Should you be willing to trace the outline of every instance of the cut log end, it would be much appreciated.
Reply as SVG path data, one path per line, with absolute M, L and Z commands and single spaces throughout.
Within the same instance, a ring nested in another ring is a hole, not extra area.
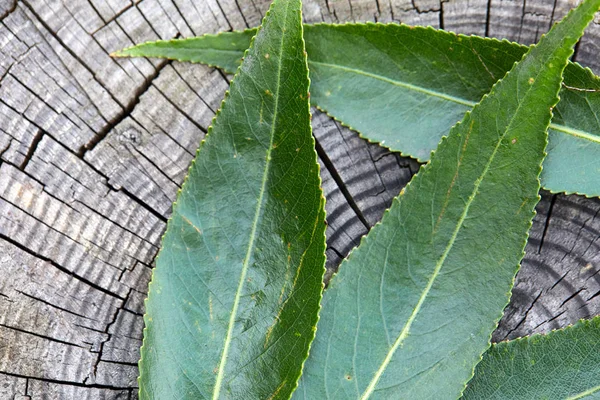
M 141 59 L 111 59 L 108 54 L 136 43 L 258 26 L 269 1 L 238 2 L 229 0 L 109 2 L 81 0 L 50 3 L 38 0 L 0 2 L 0 204 L 0 399 L 137 399 L 137 366 L 143 326 L 143 303 L 151 270 L 176 192 L 223 96 L 230 78 L 216 70 L 199 65 Z M 493 338 L 502 340 L 557 328 L 600 313 L 599 199 L 543 193 L 511 302 Z M 325 115 L 314 110 L 313 124 L 327 204 L 327 267 L 330 274 L 377 220 L 416 171 L 420 165 L 367 142 Z M 457 32 L 499 37 L 532 44 L 569 10 L 571 2 L 460 0 L 443 1 L 357 0 L 342 2 L 307 0 L 304 5 L 305 22 L 390 21 L 439 27 Z M 576 59 L 593 69 L 598 69 L 594 39 L 600 35 L 599 25 L 592 25 L 577 50 Z

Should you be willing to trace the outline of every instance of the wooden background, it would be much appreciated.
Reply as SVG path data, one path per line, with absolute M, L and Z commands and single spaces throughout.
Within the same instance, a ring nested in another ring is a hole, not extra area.
M 186 37 L 258 25 L 269 3 L 263 0 L 0 0 L 0 399 L 137 399 L 136 378 L 143 323 L 143 301 L 153 262 L 178 187 L 228 85 L 228 76 L 204 66 L 143 59 L 112 60 L 108 53 L 147 40 Z M 542 193 L 522 269 L 518 276 L 511 304 L 493 337 L 495 341 L 554 329 L 600 313 L 599 199 Z M 328 268 L 334 269 L 382 214 L 393 198 L 417 170 L 419 165 L 367 142 L 317 111 L 313 119 L 327 203 Z M 303 9 L 306 22 L 393 21 L 439 27 L 457 32 L 500 37 L 531 44 L 575 3 L 561 0 L 307 0 Z M 576 51 L 575 59 L 599 72 L 598 43 L 600 25 L 594 24 Z

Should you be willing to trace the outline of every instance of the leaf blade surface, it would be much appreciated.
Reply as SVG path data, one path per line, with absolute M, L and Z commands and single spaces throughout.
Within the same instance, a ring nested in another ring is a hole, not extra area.
M 600 318 L 597 317 L 591 320 L 583 320 L 572 326 L 557 330 L 544 335 L 537 335 L 495 344 L 486 352 L 464 394 L 463 399 L 540 399 L 544 398 L 561 399 L 600 399 Z
M 288 398 L 296 385 L 314 333 L 321 294 L 325 257 L 324 201 L 321 190 L 313 138 L 311 134 L 308 95 L 308 73 L 302 35 L 300 0 L 276 0 L 267 15 L 205 139 L 201 145 L 174 207 L 154 273 L 146 306 L 144 342 L 140 364 L 140 398 L 174 398 Z
M 563 70 L 575 44 L 600 2 L 596 0 L 584 4 L 553 29 L 462 121 L 439 146 L 431 161 L 416 175 L 400 197 L 341 266 L 324 296 L 317 334 L 295 397 L 305 399 L 458 398 L 489 343 L 490 337 L 509 299 L 509 294 L 524 248 L 538 198 L 539 177 L 547 137 L 545 133 L 551 118 L 550 109 L 556 104 Z
M 365 23 L 336 25 L 326 24 L 306 25 L 305 32 L 311 79 L 311 102 L 348 126 L 358 131 L 364 138 L 423 161 L 427 161 L 443 135 L 473 107 L 527 50 L 527 46 L 495 39 L 458 35 L 430 28 Z M 565 72 L 565 80 L 549 134 L 548 154 L 541 177 L 543 187 L 553 192 L 579 193 L 588 196 L 600 196 L 600 79 L 577 64 L 570 62 Z M 161 57 L 204 63 L 222 68 L 228 72 L 235 71 L 255 29 L 163 42 L 150 42 L 120 52 L 120 56 L 138 56 Z M 572 157 L 574 150 L 580 156 Z

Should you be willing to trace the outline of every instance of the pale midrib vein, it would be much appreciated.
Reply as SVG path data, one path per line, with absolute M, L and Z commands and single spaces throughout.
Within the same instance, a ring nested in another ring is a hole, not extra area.
M 226 336 L 217 376 L 215 383 L 215 388 L 213 394 L 213 400 L 217 400 L 219 396 L 221 387 L 223 382 L 224 372 L 230 345 L 232 340 L 232 335 L 240 299 L 250 261 L 255 245 L 257 227 L 261 213 L 271 161 L 271 153 L 273 146 L 279 101 L 279 96 L 281 80 L 282 57 L 284 38 L 282 36 L 279 52 L 277 74 L 277 85 L 275 93 L 275 99 L 269 146 L 266 153 L 266 162 L 264 170 L 252 228 L 247 252 L 244 261 L 230 317 Z M 285 8 L 284 21 L 287 19 L 288 8 Z
M 589 389 L 585 391 L 570 397 L 566 398 L 566 400 L 576 400 L 581 399 L 588 396 L 600 391 L 600 385 Z
M 371 73 L 366 71 L 340 65 L 315 61 L 311 61 L 309 58 L 309 64 L 313 64 L 341 70 L 357 74 L 366 76 L 386 82 L 396 86 L 402 87 L 407 89 L 452 102 L 470 107 L 475 106 L 476 102 L 466 100 L 453 96 L 445 94 L 408 83 L 398 81 L 376 74 Z
M 313 64 L 327 67 L 361 75 L 386 82 L 390 84 L 427 95 L 456 103 L 462 105 L 470 107 L 474 107 L 477 103 L 428 89 L 415 85 L 394 80 L 383 76 L 358 69 L 335 64 L 333 64 L 308 60 L 309 64 Z M 562 125 L 551 123 L 549 128 L 572 136 L 600 144 L 600 136 L 594 135 L 577 129 Z
M 177 47 L 176 50 L 193 51 L 191 52 L 203 51 L 219 53 L 224 53 L 228 54 L 233 53 L 240 55 L 240 59 L 243 55 L 245 50 L 229 50 L 225 49 L 205 48 L 200 48 L 191 46 L 187 47 L 185 46 L 181 46 L 183 47 Z
M 511 123 L 506 126 L 504 134 L 499 139 L 484 169 L 479 177 L 475 182 L 474 188 L 459 219 L 455 229 L 442 255 L 436 264 L 433 272 L 417 303 L 398 337 L 388 352 L 384 360 L 372 379 L 369 385 L 361 397 L 361 400 L 368 399 L 373 392 L 381 376 L 384 372 L 391 360 L 395 352 L 401 345 L 408 335 L 412 324 L 416 318 L 432 287 L 449 253 L 452 248 L 467 215 L 471 205 L 475 198 L 480 186 L 492 163 L 503 139 L 512 123 L 511 119 Z

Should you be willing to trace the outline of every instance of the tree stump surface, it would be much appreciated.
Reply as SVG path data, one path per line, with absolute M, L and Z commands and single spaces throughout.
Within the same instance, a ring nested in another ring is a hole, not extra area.
M 154 258 L 178 188 L 228 86 L 228 77 L 217 70 L 195 64 L 139 59 L 110 59 L 111 52 L 143 41 L 184 37 L 257 26 L 269 5 L 267 0 L 0 0 L 0 399 L 137 399 L 137 366 L 143 326 L 143 304 Z M 511 301 L 493 338 L 497 341 L 538 332 L 545 332 L 600 313 L 600 255 L 598 251 L 600 199 L 543 193 Z M 313 122 L 327 203 L 328 270 L 332 271 L 375 223 L 419 167 L 417 163 L 362 140 L 355 133 L 315 110 Z M 392 21 L 439 27 L 457 32 L 492 36 L 532 44 L 576 4 L 563 0 L 305 0 L 305 22 Z M 575 59 L 599 72 L 598 48 L 600 25 L 594 23 L 576 50 Z

